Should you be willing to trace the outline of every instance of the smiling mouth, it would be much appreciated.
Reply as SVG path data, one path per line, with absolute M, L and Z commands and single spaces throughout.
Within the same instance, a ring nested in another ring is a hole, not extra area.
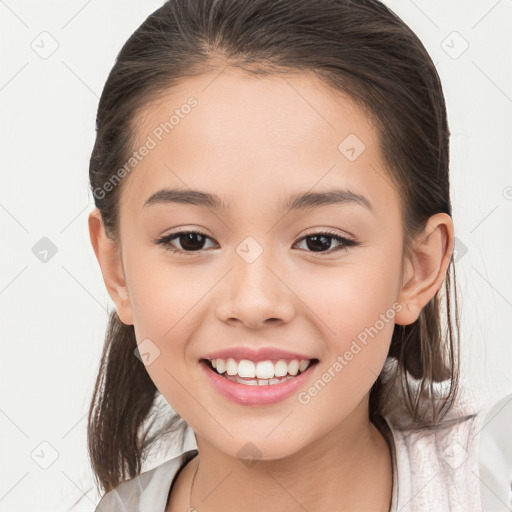
M 269 378 L 259 378 L 258 376 L 250 377 L 241 376 L 232 370 L 228 373 L 227 368 L 222 368 L 223 370 L 221 374 L 210 359 L 201 359 L 201 362 L 207 366 L 211 371 L 230 381 L 251 386 L 257 385 L 262 386 L 266 385 L 270 386 L 281 383 L 299 376 L 300 375 L 310 368 L 314 366 L 319 362 L 318 359 L 312 359 L 308 361 L 301 361 L 301 368 L 292 369 L 290 366 L 291 373 L 287 371 L 285 375 L 275 375 Z M 284 373 L 282 370 L 280 373 Z

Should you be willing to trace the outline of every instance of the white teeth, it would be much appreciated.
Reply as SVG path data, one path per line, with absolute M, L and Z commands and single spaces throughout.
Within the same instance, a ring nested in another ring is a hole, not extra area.
M 243 379 L 237 376 L 236 377 L 224 375 L 227 379 L 241 384 L 253 386 L 257 385 L 260 386 L 273 385 L 294 378 L 293 376 L 289 375 L 283 378 L 277 379 Z
M 244 359 L 243 359 L 239 362 L 238 366 L 238 370 L 237 372 L 240 377 L 253 378 L 256 376 L 256 372 L 255 365 L 252 361 Z
M 221 358 L 211 360 L 212 367 L 216 369 L 219 374 L 225 374 L 224 376 L 235 377 L 232 380 L 239 382 L 239 378 L 244 378 L 243 383 L 250 385 L 267 385 L 282 382 L 284 377 L 292 378 L 300 372 L 304 372 L 310 364 L 312 360 L 298 360 L 296 359 L 287 361 L 280 359 L 275 362 L 268 360 L 255 362 L 245 359 L 238 361 L 233 358 L 222 359 Z
M 301 372 L 305 371 L 305 369 L 309 366 L 310 362 L 309 360 L 301 360 L 299 367 L 299 371 Z
M 274 377 L 274 366 L 272 362 L 270 361 L 259 361 L 256 366 L 256 376 L 260 379 L 269 379 Z
M 216 369 L 220 375 L 221 374 L 224 373 L 226 369 L 225 366 L 225 361 L 222 359 L 218 358 L 216 361 Z
M 277 377 L 281 377 L 287 375 L 288 371 L 288 366 L 287 362 L 283 360 L 279 360 L 275 365 L 275 370 L 274 370 L 276 378 Z
M 288 374 L 296 376 L 299 370 L 299 361 L 297 360 L 293 360 L 288 363 Z
M 235 381 L 241 384 L 250 385 L 258 385 L 258 381 L 254 379 L 252 380 L 246 380 L 239 378 L 235 378 Z M 228 379 L 231 380 L 233 379 Z
M 226 370 L 228 374 L 232 376 L 237 374 L 238 369 L 238 365 L 234 359 L 233 358 L 229 358 L 226 362 Z

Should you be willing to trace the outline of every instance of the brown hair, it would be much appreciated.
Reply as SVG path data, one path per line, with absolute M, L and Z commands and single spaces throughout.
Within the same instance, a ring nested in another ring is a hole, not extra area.
M 440 80 L 432 61 L 420 40 L 398 16 L 377 0 L 170 0 L 146 19 L 123 46 L 109 75 L 101 96 L 97 113 L 96 138 L 90 161 L 90 182 L 96 205 L 101 212 L 108 236 L 115 240 L 118 233 L 118 207 L 123 181 L 106 191 L 108 183 L 134 150 L 137 114 L 150 102 L 179 82 L 219 67 L 219 61 L 258 76 L 290 72 L 312 73 L 336 90 L 347 94 L 363 107 L 378 128 L 381 148 L 390 177 L 400 194 L 403 214 L 404 255 L 409 254 L 411 237 L 424 228 L 430 216 L 442 212 L 451 216 L 449 177 L 449 134 L 445 104 Z M 175 414 L 152 437 L 146 424 L 158 393 L 143 364 L 134 354 L 137 345 L 133 326 L 122 324 L 114 311 L 109 324 L 88 420 L 88 447 L 94 473 L 102 488 L 108 492 L 122 481 L 139 474 L 145 454 L 159 436 L 182 429 L 182 442 L 184 422 Z M 436 427 L 453 404 L 457 395 L 459 320 L 457 302 L 454 261 L 452 257 L 443 287 L 422 310 L 417 321 L 407 326 L 395 325 L 389 355 L 397 363 L 388 382 L 400 383 L 403 400 L 414 428 Z M 386 399 L 386 385 L 381 373 L 370 392 L 370 419 L 380 426 Z M 444 381 L 449 384 L 440 396 L 434 391 L 434 383 Z M 441 298 L 446 308 L 441 310 Z

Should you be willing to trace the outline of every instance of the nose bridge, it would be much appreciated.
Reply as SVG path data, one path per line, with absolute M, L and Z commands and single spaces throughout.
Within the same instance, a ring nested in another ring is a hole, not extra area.
M 269 250 L 264 250 L 263 246 L 252 236 L 248 236 L 236 247 L 232 262 L 232 270 L 227 280 L 228 293 L 222 294 L 224 298 L 219 306 L 219 316 L 224 320 L 237 319 L 251 327 L 257 326 L 269 319 L 278 319 L 288 322 L 293 314 L 293 305 L 290 297 L 291 293 L 273 269 L 274 265 Z
M 247 237 L 253 239 L 242 242 L 236 249 L 236 256 L 233 257 L 234 272 L 233 281 L 233 290 L 238 294 L 248 292 L 256 297 L 261 294 L 269 297 L 275 294 L 276 282 L 272 283 L 270 277 L 276 278 L 268 268 L 273 266 L 270 256 L 270 249 L 265 250 L 251 237 Z

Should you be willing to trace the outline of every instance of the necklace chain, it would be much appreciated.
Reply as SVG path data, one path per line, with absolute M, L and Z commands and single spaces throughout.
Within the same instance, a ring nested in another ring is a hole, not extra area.
M 188 512 L 192 512 L 195 511 L 195 507 L 194 509 L 191 504 L 192 502 L 191 500 L 192 496 L 192 492 L 195 479 L 198 471 L 199 465 L 199 458 L 198 460 L 195 471 L 193 476 L 190 490 L 189 501 L 189 505 Z

